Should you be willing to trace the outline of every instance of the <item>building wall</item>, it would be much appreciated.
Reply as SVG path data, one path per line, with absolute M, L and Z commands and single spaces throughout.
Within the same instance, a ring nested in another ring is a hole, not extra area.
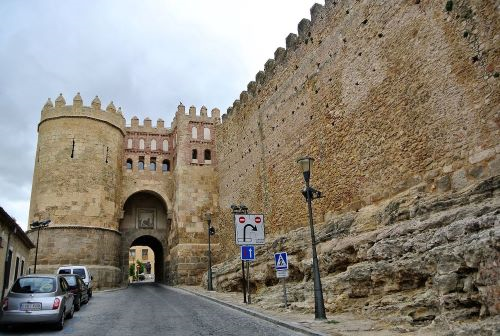
M 301 190 L 305 184 L 295 160 L 306 154 L 316 159 L 312 172 L 312 185 L 323 192 L 326 197 L 315 202 L 315 218 L 321 222 L 328 213 L 358 209 L 378 202 L 417 185 L 425 192 L 438 193 L 465 188 L 475 181 L 500 174 L 498 67 L 498 17 L 494 3 L 482 1 L 457 2 L 453 11 L 448 13 L 443 2 L 415 1 L 376 2 L 366 1 L 326 1 L 325 6 L 316 5 L 311 8 L 311 20 L 302 20 L 298 26 L 298 35 L 290 34 L 286 40 L 286 48 L 277 48 L 274 60 L 269 60 L 228 111 L 217 131 L 217 146 L 219 182 L 219 206 L 217 222 L 223 227 L 222 239 L 230 240 L 234 234 L 229 208 L 232 203 L 245 203 L 252 212 L 266 213 L 266 233 L 283 234 L 307 224 L 307 212 Z M 223 248 L 225 257 L 235 253 L 235 246 L 230 244 Z
M 13 218 L 12 218 L 5 212 L 3 208 L 0 208 L 0 289 L 4 286 L 4 294 L 6 294 L 8 289 L 10 288 L 16 279 L 16 272 L 18 277 L 29 273 L 28 263 L 30 250 L 34 247 L 33 243 L 29 239 Z M 12 252 L 9 276 L 4 283 L 4 279 L 6 271 L 6 259 L 8 256 L 8 251 Z M 16 260 L 20 261 L 16 264 Z

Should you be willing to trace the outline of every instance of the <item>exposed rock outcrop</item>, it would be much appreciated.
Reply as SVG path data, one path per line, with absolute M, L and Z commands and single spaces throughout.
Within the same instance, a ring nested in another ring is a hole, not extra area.
M 316 232 L 318 253 L 326 308 L 329 313 L 352 312 L 383 320 L 396 327 L 405 326 L 409 329 L 434 328 L 468 334 L 480 331 L 487 335 L 499 332 L 500 290 L 500 177 L 496 176 L 460 192 L 437 195 L 423 194 L 417 186 L 382 203 L 365 207 L 357 211 L 326 216 L 325 222 L 317 225 Z M 257 261 L 251 264 L 251 287 L 254 303 L 269 307 L 279 307 L 282 302 L 282 287 L 278 285 L 273 265 L 273 252 L 288 251 L 291 275 L 288 281 L 288 300 L 293 308 L 313 312 L 314 304 L 311 266 L 312 265 L 309 228 L 300 228 L 282 236 L 267 237 L 268 244 L 257 248 Z M 241 291 L 241 273 L 239 256 L 214 267 L 214 286 L 221 291 Z

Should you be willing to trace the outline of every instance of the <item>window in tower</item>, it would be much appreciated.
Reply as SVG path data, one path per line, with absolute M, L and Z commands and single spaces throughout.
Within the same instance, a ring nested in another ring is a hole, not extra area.
M 165 159 L 167 160 L 163 160 L 162 165 L 162 171 L 165 172 L 169 171 L 170 165 L 170 164 L 169 160 Z
M 205 140 L 209 140 L 211 139 L 211 135 L 210 130 L 208 127 L 205 127 L 204 130 L 204 138 Z
M 163 140 L 163 151 L 166 152 L 168 151 L 168 146 L 169 148 L 168 144 L 168 140 Z
M 150 158 L 150 165 L 149 167 L 150 171 L 156 171 L 156 159 L 157 158 L 154 157 Z
M 193 126 L 192 129 L 192 137 L 193 139 L 197 139 L 197 128 Z
M 75 158 L 74 157 L 75 141 L 73 137 L 72 143 L 71 158 Z
M 194 149 L 192 151 L 192 163 L 197 163 L 197 151 L 198 150 Z
M 144 170 L 144 157 L 139 157 L 138 168 L 140 170 Z
M 157 149 L 157 144 L 155 139 L 154 139 L 152 140 L 151 141 L 151 150 L 153 151 Z
M 128 160 L 127 158 L 126 165 L 127 170 L 132 170 L 133 164 L 133 160 L 129 158 Z
M 133 147 L 133 141 L 132 139 L 128 139 L 127 144 L 127 148 L 130 149 Z
M 204 152 L 204 159 L 205 163 L 209 164 L 210 162 L 211 164 L 211 151 L 208 149 L 207 148 Z
M 144 139 L 140 139 L 139 142 L 139 149 L 144 150 L 145 144 Z

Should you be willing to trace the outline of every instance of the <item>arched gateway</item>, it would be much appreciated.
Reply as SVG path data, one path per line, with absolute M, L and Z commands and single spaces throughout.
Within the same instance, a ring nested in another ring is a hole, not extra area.
M 50 225 L 42 230 L 38 246 L 37 271 L 51 273 L 64 264 L 86 265 L 93 275 L 96 290 L 126 285 L 128 281 L 129 248 L 133 246 L 149 246 L 155 253 L 155 281 L 171 284 L 199 284 L 206 269 L 207 255 L 206 223 L 203 216 L 217 207 L 217 158 L 215 150 L 216 125 L 220 123 L 220 110 L 212 109 L 212 116 L 208 116 L 206 107 L 202 107 L 197 115 L 194 105 L 187 111 L 181 103 L 169 128 L 160 118 L 155 127 L 147 117 L 142 125 L 135 116 L 128 125 L 120 110 L 111 103 L 103 110 L 98 96 L 92 100 L 91 106 L 85 106 L 79 93 L 73 100 L 73 105 L 67 105 L 62 94 L 53 102 L 49 99 L 42 109 L 33 180 L 29 222 L 51 219 Z M 28 266 L 33 269 L 36 251 L 31 251 Z M 192 150 L 211 155 L 192 159 Z M 198 128 L 197 134 L 210 134 L 192 139 L 192 127 Z M 38 236 L 36 228 L 27 233 L 34 242 Z
M 168 246 L 167 242 L 170 229 L 170 221 L 168 218 L 168 211 L 167 204 L 163 198 L 155 192 L 149 191 L 141 191 L 133 194 L 126 199 L 123 209 L 123 218 L 120 223 L 120 230 L 122 237 L 121 256 L 123 275 L 123 282 L 128 282 L 129 254 L 129 248 L 135 246 L 148 246 L 154 251 L 155 279 L 156 282 L 166 282 L 168 278 L 166 271 L 167 267 L 165 258 L 168 254 Z

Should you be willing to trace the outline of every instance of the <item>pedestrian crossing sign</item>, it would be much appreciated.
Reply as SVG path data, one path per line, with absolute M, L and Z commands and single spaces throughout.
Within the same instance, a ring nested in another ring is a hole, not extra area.
M 287 253 L 285 252 L 274 253 L 275 263 L 275 269 L 278 270 L 284 270 L 288 269 L 288 264 Z

